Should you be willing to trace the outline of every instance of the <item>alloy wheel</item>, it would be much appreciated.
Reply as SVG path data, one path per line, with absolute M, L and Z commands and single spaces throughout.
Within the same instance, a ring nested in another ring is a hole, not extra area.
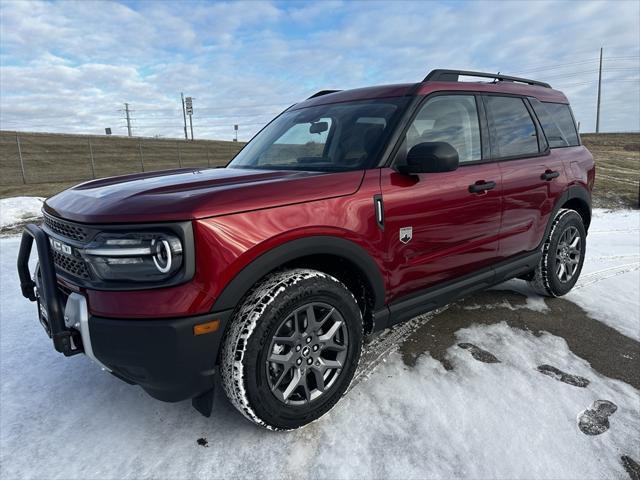
M 288 405 L 305 405 L 319 398 L 330 389 L 340 375 L 345 364 L 349 342 L 347 326 L 340 312 L 326 303 L 314 302 L 301 306 L 282 321 L 270 343 L 266 361 L 266 370 L 269 387 L 277 399 Z
M 580 262 L 582 251 L 581 238 L 578 229 L 573 226 L 569 226 L 562 234 L 559 240 L 556 251 L 556 261 L 555 270 L 556 276 L 560 282 L 565 283 L 569 282 L 574 276 Z

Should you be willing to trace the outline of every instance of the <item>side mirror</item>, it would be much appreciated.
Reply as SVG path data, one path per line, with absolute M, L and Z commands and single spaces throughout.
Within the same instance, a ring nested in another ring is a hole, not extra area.
M 311 124 L 309 131 L 312 134 L 319 134 L 328 130 L 328 122 L 316 122 Z
M 425 142 L 417 144 L 410 149 L 406 158 L 406 164 L 399 166 L 398 170 L 402 173 L 410 174 L 419 173 L 434 173 L 454 171 L 459 167 L 459 158 L 458 153 L 454 147 L 448 143 L 444 142 Z

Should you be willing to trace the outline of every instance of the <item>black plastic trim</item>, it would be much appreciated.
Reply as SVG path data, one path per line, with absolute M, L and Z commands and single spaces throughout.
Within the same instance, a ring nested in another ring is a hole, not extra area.
M 462 76 L 478 77 L 483 78 L 490 78 L 499 81 L 516 82 L 548 88 L 551 88 L 550 84 L 543 82 L 525 78 L 490 73 L 473 71 L 442 69 L 435 69 L 428 74 L 423 81 L 459 82 L 459 77 Z
M 130 384 L 138 384 L 151 396 L 162 401 L 173 402 L 199 396 L 213 388 L 217 369 L 217 360 L 224 330 L 232 314 L 231 310 L 191 317 L 168 319 L 115 319 L 90 316 L 89 325 L 93 352 L 97 359 L 112 370 L 113 374 Z M 220 319 L 220 325 L 216 332 L 195 336 L 193 330 L 194 325 Z
M 541 255 L 541 250 L 537 250 L 480 270 L 474 273 L 452 281 L 437 285 L 394 301 L 388 306 L 389 314 L 385 314 L 384 310 L 377 311 L 375 315 L 375 330 L 384 329 L 445 305 L 468 294 L 481 290 L 531 271 L 539 262 Z
M 307 98 L 307 100 L 318 97 L 323 96 L 328 94 L 340 92 L 342 90 L 322 90 L 320 91 L 319 91 Z
M 374 206 L 374 211 L 376 219 L 376 223 L 381 230 L 384 231 L 384 207 L 383 198 L 381 194 L 377 194 L 373 196 Z
M 338 237 L 326 236 L 313 236 L 292 241 L 282 244 L 254 259 L 229 282 L 215 302 L 211 310 L 215 311 L 231 309 L 235 308 L 253 285 L 269 273 L 287 263 L 306 256 L 322 254 L 339 256 L 358 267 L 367 278 L 374 294 L 374 308 L 381 308 L 384 302 L 385 290 L 383 276 L 375 261 L 363 248 L 352 242 Z
M 588 232 L 588 230 L 592 216 L 592 203 L 591 194 L 585 187 L 577 185 L 572 185 L 562 194 L 555 204 L 545 231 L 545 235 L 541 241 L 539 247 L 541 247 L 544 240 L 549 235 L 553 221 L 557 213 L 568 201 L 576 199 L 579 200 L 588 208 L 589 218 L 585 225 L 585 231 Z
M 56 273 L 50 250 L 48 237 L 41 228 L 33 224 L 28 224 L 24 228 L 18 254 L 17 265 L 21 289 L 23 296 L 31 301 L 39 301 L 47 313 L 48 334 L 51 336 L 55 350 L 67 356 L 71 356 L 83 352 L 82 347 L 74 348 L 74 342 L 78 342 L 78 335 L 74 335 L 72 331 L 66 328 L 64 320 L 64 308 L 58 295 Z M 32 279 L 28 264 L 34 240 L 35 240 L 39 264 L 40 286 L 40 298 L 38 299 L 35 283 Z

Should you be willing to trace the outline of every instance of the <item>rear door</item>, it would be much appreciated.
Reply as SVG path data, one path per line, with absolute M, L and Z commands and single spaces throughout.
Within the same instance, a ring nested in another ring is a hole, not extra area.
M 500 217 L 500 171 L 496 164 L 484 160 L 481 130 L 483 125 L 481 100 L 472 94 L 441 94 L 427 98 L 406 132 L 396 161 L 402 161 L 411 147 L 419 143 L 440 141 L 449 143 L 458 151 L 461 167 L 451 172 L 404 175 L 388 167 L 381 170 L 381 187 L 384 206 L 384 225 L 389 301 L 474 272 L 493 263 L 497 254 Z
M 515 96 L 487 95 L 483 97 L 489 123 L 492 158 L 498 162 L 502 183 L 502 206 L 500 239 L 497 260 L 503 260 L 516 255 L 534 250 L 542 240 L 549 217 L 566 181 L 563 164 L 560 158 L 551 150 L 527 99 Z

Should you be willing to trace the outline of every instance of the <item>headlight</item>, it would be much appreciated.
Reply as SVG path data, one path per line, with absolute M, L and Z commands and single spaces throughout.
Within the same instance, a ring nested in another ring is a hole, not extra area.
M 90 266 L 97 277 L 105 281 L 114 281 L 153 282 L 167 279 L 179 271 L 183 263 L 183 247 L 180 239 L 176 236 L 169 233 L 159 232 L 142 232 L 138 233 L 99 233 L 80 253 Z

